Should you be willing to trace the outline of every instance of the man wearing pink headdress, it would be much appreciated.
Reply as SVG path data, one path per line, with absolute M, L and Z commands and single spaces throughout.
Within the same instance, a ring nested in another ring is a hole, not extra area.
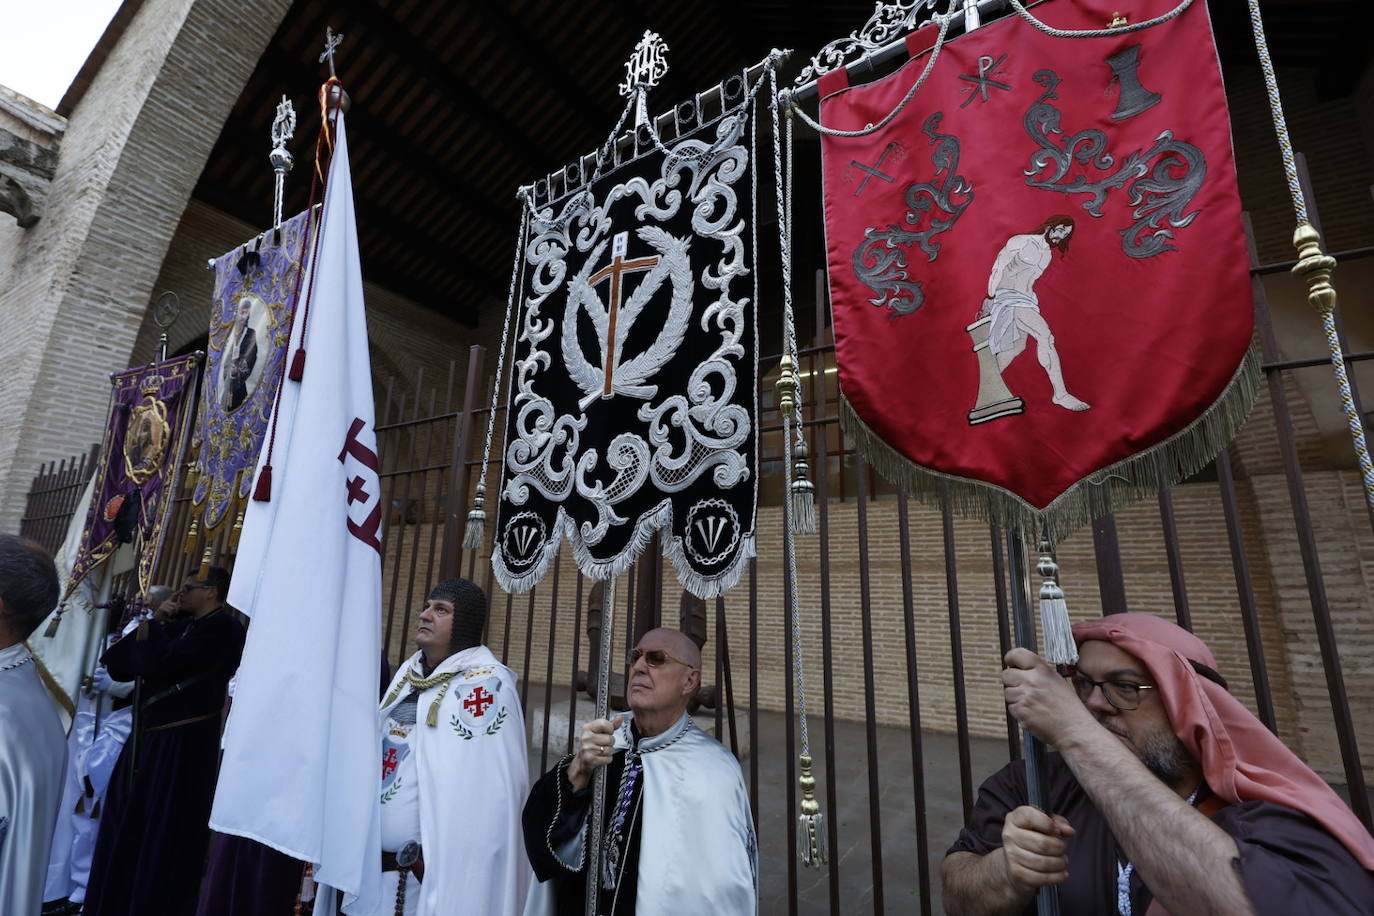
M 1229 693 L 1211 652 L 1201 640 L 1171 622 L 1146 614 L 1117 614 L 1074 626 L 1080 661 L 1067 680 L 1031 651 L 1016 648 L 1007 654 L 1002 678 L 1007 706 L 1024 728 L 1057 750 L 1048 763 L 1048 813 L 1029 805 L 1023 763 L 1016 761 L 983 783 L 971 820 L 947 854 L 942 867 L 944 906 L 952 914 L 1016 914 L 1034 911 L 1035 893 L 1043 885 L 1058 885 L 1062 913 L 1137 916 L 1216 914 L 1374 914 L 1374 839 L 1337 795 Z

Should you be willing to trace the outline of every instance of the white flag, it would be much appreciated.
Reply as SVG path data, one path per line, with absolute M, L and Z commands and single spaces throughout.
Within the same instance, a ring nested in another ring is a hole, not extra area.
M 270 453 L 265 446 L 257 464 L 272 463 L 270 500 L 248 503 L 228 601 L 252 618 L 225 735 L 225 748 L 210 825 L 216 831 L 250 838 L 316 866 L 316 880 L 345 892 L 346 911 L 373 909 L 380 894 L 380 733 L 378 717 L 381 585 L 381 504 L 368 345 L 344 118 L 340 113 L 326 188 L 316 260 L 308 266 L 292 331 L 288 360 L 303 346 L 308 355 L 300 382 L 283 380 Z M 304 293 L 310 291 L 307 324 Z

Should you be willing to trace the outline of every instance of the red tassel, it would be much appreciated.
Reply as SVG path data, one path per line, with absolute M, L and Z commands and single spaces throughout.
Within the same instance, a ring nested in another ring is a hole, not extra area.
M 272 469 L 270 464 L 265 464 L 259 474 L 252 497 L 256 501 L 266 502 L 271 500 L 272 478 Z
M 306 352 L 303 348 L 298 348 L 295 352 L 288 375 L 291 380 L 297 382 L 301 381 L 305 362 Z

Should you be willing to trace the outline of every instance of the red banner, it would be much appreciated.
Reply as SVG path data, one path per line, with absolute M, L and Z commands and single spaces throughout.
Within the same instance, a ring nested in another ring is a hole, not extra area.
M 1253 403 L 1252 302 L 1225 96 L 1205 3 L 1198 2 L 1159 26 L 1102 37 L 1055 37 L 1013 14 L 936 48 L 933 27 L 912 35 L 907 46 L 919 53 L 886 79 L 850 88 L 843 70 L 821 78 L 821 120 L 828 129 L 873 132 L 861 137 L 823 136 L 823 178 L 829 276 L 845 424 L 874 465 L 914 495 L 952 494 L 962 510 L 1007 524 L 1042 521 L 1062 531 L 1202 468 L 1235 432 Z M 1055 0 L 1030 7 L 1041 23 L 1060 30 L 1104 29 L 1116 0 Z M 1147 0 L 1129 5 L 1133 22 L 1168 12 L 1177 0 Z M 934 54 L 925 80 L 904 103 Z

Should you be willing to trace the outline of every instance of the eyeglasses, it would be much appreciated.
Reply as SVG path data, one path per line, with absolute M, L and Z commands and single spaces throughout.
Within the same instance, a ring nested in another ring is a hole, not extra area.
M 1094 689 L 1100 688 L 1104 697 L 1110 705 L 1121 711 L 1130 711 L 1138 708 L 1141 701 L 1141 692 L 1157 688 L 1153 686 L 1118 680 L 1096 681 L 1074 671 L 1069 677 L 1077 694 L 1082 702 L 1087 703 L 1091 698 Z
M 627 653 L 627 665 L 631 667 L 642 657 L 650 668 L 659 668 L 671 660 L 692 670 L 696 670 L 695 666 L 679 659 L 660 649 L 641 650 L 638 646 Z
M 213 587 L 213 586 L 201 584 L 186 584 L 181 587 L 180 591 L 182 593 L 194 590 L 205 590 Z

